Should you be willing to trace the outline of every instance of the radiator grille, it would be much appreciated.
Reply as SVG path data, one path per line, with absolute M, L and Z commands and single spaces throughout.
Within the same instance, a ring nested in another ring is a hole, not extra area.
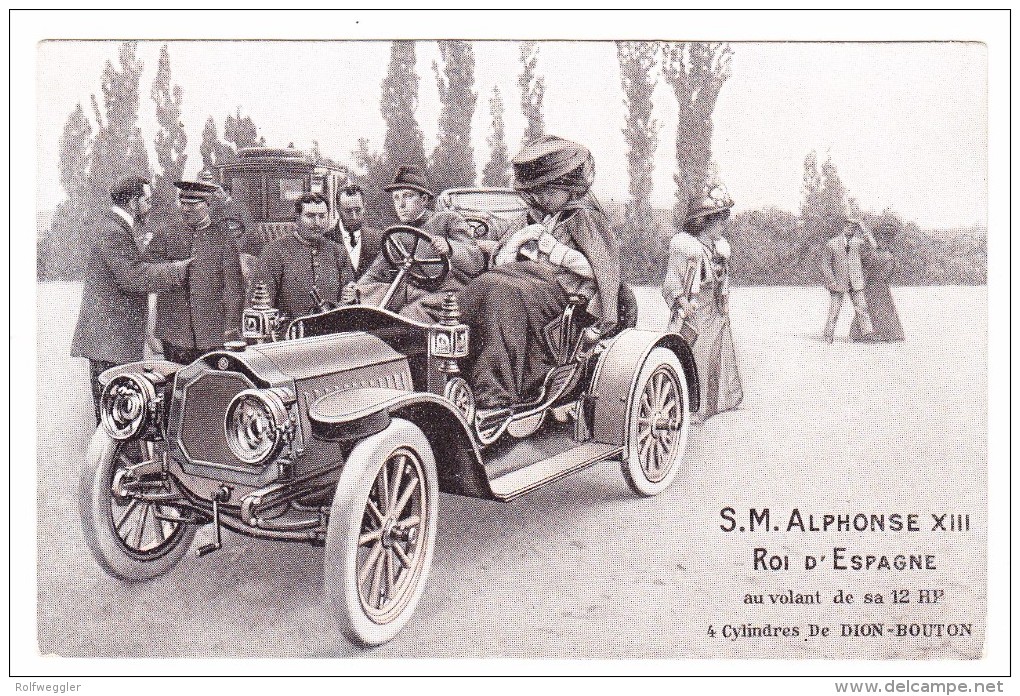
M 232 454 L 227 444 L 224 429 L 224 417 L 230 401 L 240 392 L 255 386 L 239 374 L 230 372 L 205 372 L 187 386 L 183 404 L 182 419 L 179 442 L 190 460 L 234 467 L 250 468 Z

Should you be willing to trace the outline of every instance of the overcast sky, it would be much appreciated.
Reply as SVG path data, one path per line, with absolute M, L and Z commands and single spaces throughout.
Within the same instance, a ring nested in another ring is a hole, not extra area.
M 823 159 L 830 152 L 846 185 L 867 211 L 890 207 L 927 228 L 985 224 L 987 192 L 987 120 L 986 51 L 982 44 L 944 43 L 735 43 L 731 78 L 724 86 L 715 111 L 714 160 L 739 209 L 773 206 L 795 211 L 799 203 L 804 156 L 814 148 Z M 380 84 L 387 70 L 389 42 L 181 42 L 169 43 L 173 80 L 183 88 L 182 118 L 189 135 L 187 175 L 193 175 L 202 163 L 198 150 L 205 118 L 212 114 L 219 124 L 238 107 L 253 119 L 269 145 L 308 147 L 317 139 L 324 153 L 345 162 L 361 136 L 381 147 L 385 127 L 379 111 Z M 615 47 L 611 42 L 542 42 L 537 71 L 546 78 L 545 116 L 547 132 L 578 140 L 592 148 L 597 168 L 596 193 L 604 200 L 626 200 L 628 183 L 622 126 L 625 118 Z M 98 91 L 105 60 L 117 61 L 117 42 L 45 42 L 39 44 L 38 87 L 39 209 L 52 209 L 63 196 L 58 177 L 58 140 L 68 114 L 79 101 L 90 114 L 89 95 Z M 479 174 L 488 158 L 489 96 L 498 84 L 506 105 L 507 135 L 511 150 L 518 148 L 524 129 L 516 80 L 520 69 L 516 42 L 475 42 L 477 105 L 472 134 Z M 676 110 L 672 90 L 660 80 L 655 96 L 655 116 L 661 125 L 656 161 L 653 203 L 664 208 L 672 204 L 675 163 Z M 418 72 L 421 77 L 418 119 L 424 133 L 427 153 L 434 147 L 439 104 L 431 63 L 439 58 L 435 42 L 418 42 Z M 141 42 L 138 53 L 144 64 L 140 126 L 150 147 L 156 130 L 153 101 L 148 97 L 162 42 Z

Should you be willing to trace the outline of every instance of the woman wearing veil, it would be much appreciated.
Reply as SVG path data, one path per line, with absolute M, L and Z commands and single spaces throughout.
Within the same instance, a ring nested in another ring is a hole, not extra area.
M 662 293 L 671 311 L 669 330 L 680 334 L 691 342 L 700 381 L 700 408 L 696 419 L 703 420 L 717 413 L 736 408 L 743 400 L 743 391 L 734 349 L 729 314 L 729 245 L 722 235 L 734 203 L 722 186 L 715 186 L 705 192 L 685 218 L 684 231 L 671 238 L 670 257 Z
M 470 326 L 474 359 L 469 369 L 480 421 L 536 396 L 549 369 L 555 365 L 544 331 L 551 321 L 562 315 L 571 294 L 588 297 L 587 312 L 595 317 L 597 331 L 608 332 L 617 322 L 617 301 L 620 284 L 619 251 L 608 216 L 589 192 L 594 176 L 594 161 L 588 149 L 577 143 L 547 134 L 527 144 L 513 160 L 515 187 L 530 205 L 527 226 L 505 237 L 493 253 L 493 269 L 470 282 L 457 296 L 465 322 Z

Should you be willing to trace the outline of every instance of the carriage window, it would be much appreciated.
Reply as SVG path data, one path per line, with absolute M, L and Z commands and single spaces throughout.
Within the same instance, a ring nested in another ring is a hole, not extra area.
M 269 218 L 276 220 L 293 220 L 295 216 L 294 211 L 294 203 L 305 191 L 305 180 L 301 178 L 285 178 L 272 182 L 278 186 L 275 196 L 272 191 L 269 198 Z

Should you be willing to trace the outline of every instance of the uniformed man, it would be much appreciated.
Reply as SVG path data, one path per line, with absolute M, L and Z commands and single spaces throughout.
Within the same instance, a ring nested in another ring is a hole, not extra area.
M 364 225 L 365 209 L 363 190 L 357 185 L 351 185 L 336 191 L 336 210 L 338 214 L 338 223 L 326 233 L 326 237 L 339 245 L 347 251 L 356 277 L 361 278 L 377 256 L 383 232 L 380 230 Z
M 187 282 L 189 254 L 185 254 L 177 261 L 165 263 L 150 263 L 141 256 L 142 225 L 151 208 L 152 188 L 149 180 L 138 177 L 127 177 L 111 188 L 112 207 L 98 219 L 92 233 L 86 264 L 80 314 L 71 346 L 71 356 L 88 358 L 97 424 L 100 418 L 100 402 L 102 391 L 98 378 L 102 372 L 117 365 L 143 359 L 144 334 L 148 307 L 148 293 L 176 288 Z
M 198 176 L 199 182 L 215 186 L 215 191 L 210 202 L 211 218 L 220 220 L 235 239 L 240 255 L 241 269 L 247 291 L 259 257 L 268 238 L 253 220 L 249 207 L 246 203 L 233 197 L 232 186 L 228 183 L 218 184 L 213 173 L 207 169 L 203 169 Z
M 341 290 L 355 279 L 348 254 L 335 243 L 324 236 L 328 225 L 329 211 L 327 198 L 320 193 L 305 193 L 295 201 L 296 225 L 294 233 L 268 242 L 265 246 L 249 294 L 249 304 L 254 287 L 261 283 L 265 283 L 272 304 L 285 316 L 291 319 L 318 312 L 340 303 Z
M 156 237 L 150 245 L 150 255 L 154 258 L 174 259 L 189 256 L 193 257 L 191 278 L 188 287 L 158 292 L 157 300 L 156 337 L 162 342 L 164 356 L 169 360 L 183 364 L 189 364 L 210 350 L 222 347 L 225 341 L 240 339 L 240 321 L 244 290 L 236 238 L 220 215 L 210 212 L 218 187 L 204 182 L 179 181 L 174 184 L 178 187 L 182 224 L 168 228 Z
M 394 207 L 401 224 L 412 226 L 425 232 L 439 251 L 450 254 L 451 270 L 440 288 L 429 290 L 416 287 L 406 280 L 391 299 L 388 308 L 414 320 L 427 323 L 434 320 L 448 291 L 457 291 L 485 270 L 485 258 L 464 218 L 456 210 L 433 212 L 428 207 L 434 197 L 423 169 L 416 166 L 399 166 L 393 182 L 383 189 L 391 194 Z M 394 270 L 381 253 L 358 282 L 363 304 L 377 304 L 385 295 L 394 276 Z

